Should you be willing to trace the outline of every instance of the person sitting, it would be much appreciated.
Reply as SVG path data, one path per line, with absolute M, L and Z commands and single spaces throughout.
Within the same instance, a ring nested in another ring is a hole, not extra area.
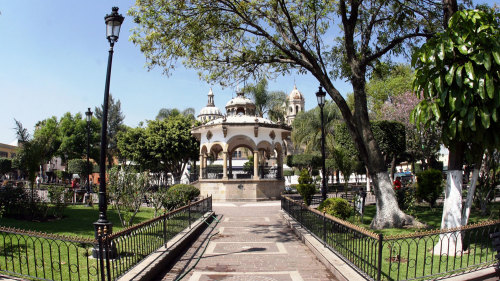
M 396 178 L 393 183 L 395 191 L 396 190 L 401 190 L 402 186 L 401 180 L 400 180 L 401 178 L 400 177 L 396 177 Z

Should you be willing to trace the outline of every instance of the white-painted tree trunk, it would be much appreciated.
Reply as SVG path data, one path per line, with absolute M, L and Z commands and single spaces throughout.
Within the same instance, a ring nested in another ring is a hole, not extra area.
M 441 229 L 448 229 L 460 227 L 462 221 L 461 216 L 462 218 L 462 170 L 451 170 L 448 171 L 443 210 Z M 460 231 L 440 235 L 440 242 L 434 246 L 434 250 L 433 251 L 434 255 L 446 255 L 450 256 L 461 255 L 462 249 L 462 240 Z
M 381 229 L 389 227 L 401 227 L 405 225 L 410 225 L 414 223 L 414 218 L 405 214 L 405 213 L 401 211 L 398 205 L 392 183 L 390 180 L 388 172 L 380 172 L 372 177 L 373 185 L 379 188 L 374 188 L 377 202 L 376 203 L 376 213 L 374 218 L 371 223 L 370 227 L 374 229 Z
M 467 197 L 463 211 L 461 224 L 462 226 L 466 226 L 468 222 L 469 217 L 475 191 L 479 174 L 481 163 L 474 168 L 470 187 L 469 188 L 467 195 Z

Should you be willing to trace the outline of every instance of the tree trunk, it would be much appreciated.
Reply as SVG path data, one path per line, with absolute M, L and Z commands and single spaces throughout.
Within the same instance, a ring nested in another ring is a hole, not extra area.
M 482 159 L 477 162 L 473 170 L 473 174 L 470 186 L 467 194 L 467 198 L 464 206 L 462 215 L 461 224 L 462 226 L 466 226 L 468 222 L 469 217 L 475 191 L 479 174 L 480 166 L 481 168 Z
M 449 156 L 447 178 L 443 208 L 442 220 L 441 225 L 441 229 L 448 229 L 460 227 L 462 224 L 462 168 L 465 146 L 464 142 L 458 142 L 450 146 L 449 151 Z M 436 244 L 434 248 L 434 255 L 440 255 L 444 254 L 449 256 L 453 256 L 461 254 L 462 248 L 461 232 L 454 232 L 456 233 L 441 234 L 440 239 L 441 243 Z
M 394 180 L 394 176 L 396 169 L 396 155 L 394 155 L 392 156 L 391 165 L 391 171 L 390 178 L 393 182 Z
M 376 215 L 371 223 L 370 227 L 374 229 L 380 229 L 394 227 L 401 227 L 405 225 L 409 225 L 414 223 L 414 218 L 401 211 L 397 202 L 391 181 L 387 172 L 381 172 L 374 174 L 370 174 L 373 181 L 375 195 L 377 203 L 376 206 Z
M 384 158 L 373 135 L 371 128 L 366 105 L 367 103 L 365 89 L 364 70 L 361 69 L 359 74 L 353 77 L 352 80 L 355 98 L 355 113 L 351 122 L 345 121 L 353 138 L 359 152 L 361 159 L 365 164 L 369 174 L 373 182 L 373 188 L 376 198 L 376 213 L 370 226 L 371 228 L 376 229 L 399 227 L 413 223 L 414 219 L 401 211 L 398 205 L 393 187 L 388 174 Z

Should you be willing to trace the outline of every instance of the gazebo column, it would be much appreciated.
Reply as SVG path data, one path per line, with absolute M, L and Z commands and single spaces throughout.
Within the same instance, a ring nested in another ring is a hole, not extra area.
M 199 179 L 203 179 L 203 173 L 204 169 L 203 165 L 204 161 L 204 155 L 202 154 L 200 154 L 199 163 L 200 168 L 199 171 L 200 175 L 199 173 Z
M 283 156 L 282 152 L 279 152 L 277 156 L 278 168 L 277 173 L 277 178 L 280 179 L 283 177 Z
M 232 169 L 232 154 L 229 154 L 229 178 L 233 179 L 231 178 L 233 178 Z
M 253 152 L 254 168 L 254 179 L 259 179 L 258 169 L 259 163 L 258 150 L 254 150 Z
M 228 179 L 227 172 L 227 157 L 228 159 L 227 155 L 228 153 L 227 151 L 223 151 L 223 175 L 222 179 L 223 179 L 227 180 Z

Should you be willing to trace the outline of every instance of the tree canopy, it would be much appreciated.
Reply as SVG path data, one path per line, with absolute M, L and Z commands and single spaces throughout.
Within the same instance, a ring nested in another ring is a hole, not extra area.
M 441 6 L 439 1 L 408 1 L 402 2 L 370 0 L 338 1 L 289 0 L 245 1 L 228 0 L 208 1 L 182 1 L 138 0 L 129 12 L 138 25 L 133 31 L 131 39 L 146 56 L 148 67 L 160 66 L 166 74 L 170 74 L 179 60 L 187 67 L 198 69 L 204 79 L 224 84 L 235 83 L 248 78 L 273 77 L 291 72 L 308 73 L 315 77 L 338 106 L 361 157 L 374 181 L 374 189 L 377 196 L 377 212 L 371 226 L 377 228 L 400 226 L 413 223 L 413 218 L 407 216 L 398 208 L 390 180 L 386 171 L 382 154 L 375 141 L 369 122 L 366 93 L 366 76 L 373 64 L 392 54 L 404 54 L 406 44 L 412 45 L 441 26 L 436 23 L 440 20 Z M 346 78 L 352 83 L 354 92 L 354 112 L 349 108 L 344 98 L 334 85 L 333 78 Z
M 161 120 L 149 120 L 145 128 L 140 127 L 128 129 L 126 132 L 120 134 L 118 140 L 118 145 L 121 156 L 133 161 L 144 169 L 150 169 L 154 171 L 162 171 L 166 173 L 171 173 L 176 181 L 179 181 L 186 166 L 189 160 L 197 159 L 199 154 L 199 144 L 196 139 L 192 136 L 190 130 L 195 121 L 188 116 L 180 115 L 170 115 L 169 117 Z
M 440 127 L 442 131 L 442 141 L 448 147 L 457 141 L 468 142 L 480 147 L 500 147 L 500 121 L 500 43 L 499 14 L 493 11 L 466 10 L 457 12 L 450 20 L 448 29 L 432 38 L 415 53 L 413 61 L 416 71 L 415 90 L 423 99 L 413 113 L 413 120 L 424 125 Z

